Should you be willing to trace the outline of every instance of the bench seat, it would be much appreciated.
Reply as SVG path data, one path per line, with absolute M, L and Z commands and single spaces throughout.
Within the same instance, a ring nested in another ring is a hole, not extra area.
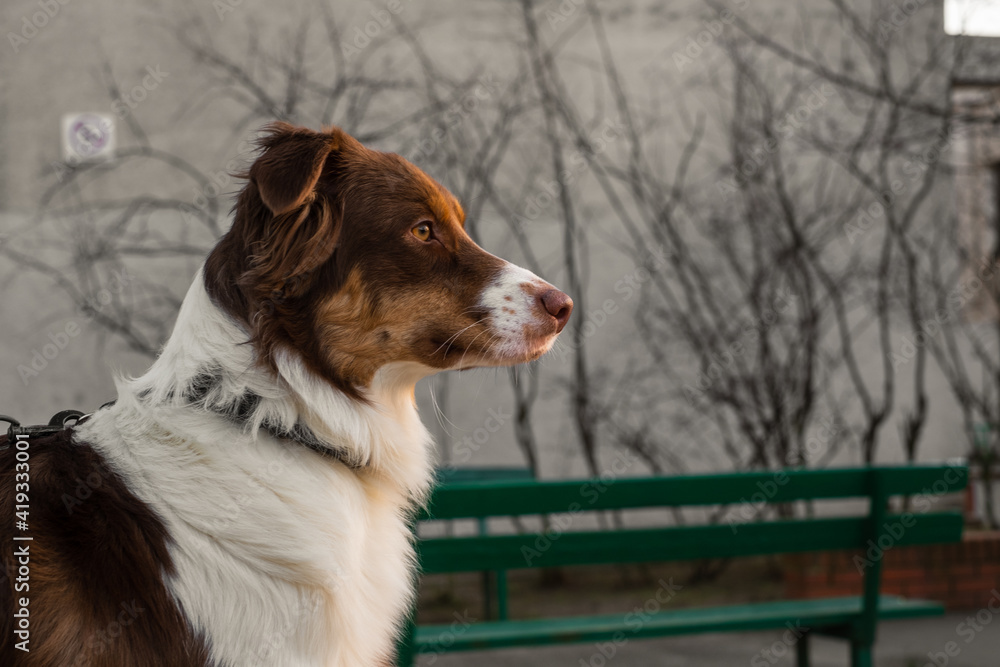
M 700 633 L 763 630 L 788 627 L 814 629 L 845 625 L 857 620 L 862 613 L 863 599 L 858 596 L 809 600 L 780 601 L 715 607 L 672 610 L 641 615 L 622 613 L 612 615 L 490 622 L 477 622 L 466 628 L 456 629 L 454 625 L 422 625 L 417 628 L 415 639 L 418 652 L 433 652 L 442 648 L 452 651 L 490 649 L 519 646 L 612 641 L 619 632 L 618 638 L 645 638 Z M 878 604 L 879 620 L 910 618 L 944 614 L 944 607 L 938 602 L 881 595 Z M 445 637 L 447 648 L 437 645 Z

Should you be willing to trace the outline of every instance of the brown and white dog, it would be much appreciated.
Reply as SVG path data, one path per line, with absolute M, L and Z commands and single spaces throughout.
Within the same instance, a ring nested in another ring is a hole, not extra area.
M 508 365 L 534 360 L 550 349 L 573 309 L 570 298 L 528 271 L 485 252 L 464 231 L 464 212 L 451 193 L 401 157 L 368 149 L 339 129 L 318 132 L 279 123 L 270 126 L 236 203 L 233 227 L 218 243 L 185 297 L 171 338 L 145 376 L 120 382 L 117 402 L 96 412 L 72 430 L 29 441 L 30 460 L 22 466 L 11 446 L 0 453 L 1 558 L 5 576 L 0 591 L 3 666 L 223 666 L 364 667 L 391 663 L 395 638 L 413 598 L 413 553 L 407 516 L 426 498 L 432 479 L 429 436 L 415 412 L 414 385 L 439 370 Z M 15 492 L 24 489 L 30 498 L 30 541 L 13 542 Z M 29 627 L 28 653 L 16 648 L 18 627 Z M 13 618 L 23 598 L 30 600 L 28 621 Z

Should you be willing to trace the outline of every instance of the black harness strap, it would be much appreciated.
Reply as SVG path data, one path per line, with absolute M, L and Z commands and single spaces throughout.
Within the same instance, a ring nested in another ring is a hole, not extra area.
M 19 421 L 6 415 L 0 415 L 0 422 L 5 422 L 10 425 L 7 431 L 7 441 L 4 445 L 0 446 L 0 450 L 5 449 L 19 436 L 39 436 L 50 435 L 71 427 L 84 417 L 84 413 L 76 410 L 63 410 L 54 415 L 46 425 L 22 426 Z

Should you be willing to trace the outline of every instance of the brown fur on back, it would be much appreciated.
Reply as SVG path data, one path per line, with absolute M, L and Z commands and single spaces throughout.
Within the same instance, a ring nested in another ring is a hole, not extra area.
M 0 665 L 7 667 L 189 667 L 209 665 L 206 646 L 194 636 L 163 583 L 163 576 L 173 570 L 167 544 L 167 532 L 161 519 L 131 492 L 88 444 L 71 442 L 71 431 L 65 430 L 54 435 L 29 438 L 29 531 L 16 530 L 14 517 L 16 460 L 14 444 L 0 452 L 0 632 Z M 24 596 L 30 600 L 30 652 L 15 649 L 14 621 L 15 601 Z M 28 591 L 15 591 L 19 571 L 14 550 L 28 544 L 30 554 Z M 34 537 L 32 541 L 13 541 L 14 534 Z M 8 444 L 3 435 L 0 447 Z

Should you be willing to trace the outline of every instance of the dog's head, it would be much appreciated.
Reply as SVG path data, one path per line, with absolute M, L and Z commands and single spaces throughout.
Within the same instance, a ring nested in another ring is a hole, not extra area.
M 393 362 L 416 362 L 429 371 L 515 364 L 534 360 L 549 350 L 571 314 L 572 299 L 533 274 L 481 249 L 464 230 L 465 215 L 459 203 L 446 189 L 398 155 L 370 150 L 339 129 L 319 132 L 275 122 L 261 142 L 262 151 L 246 175 L 248 182 L 236 201 L 234 225 L 210 255 L 205 272 L 206 287 L 215 302 L 249 329 L 261 363 L 274 365 L 275 353 L 284 348 L 298 353 L 311 370 L 349 394 L 358 395 L 371 382 L 378 369 Z

